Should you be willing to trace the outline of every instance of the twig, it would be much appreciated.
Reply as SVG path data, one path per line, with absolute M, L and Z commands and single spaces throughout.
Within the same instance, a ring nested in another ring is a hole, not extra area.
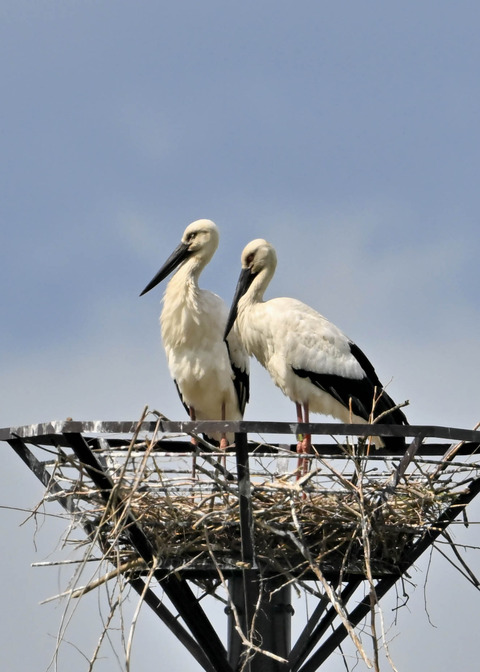
M 431 477 L 432 481 L 437 479 L 440 474 L 445 470 L 449 462 L 451 462 L 460 449 L 465 443 L 465 441 L 460 441 L 460 442 L 451 446 L 444 456 L 441 464 L 437 468 Z M 474 431 L 480 428 L 480 421 L 473 428 Z
M 298 538 L 294 538 L 295 543 L 304 556 L 308 561 L 311 568 L 320 582 L 334 608 L 366 665 L 371 669 L 372 663 L 367 656 L 363 648 L 361 641 L 350 624 L 344 608 L 339 599 L 330 585 L 326 580 L 316 562 L 314 562 L 309 550 L 303 540 L 303 534 L 298 521 L 293 501 L 291 501 L 291 509 L 292 517 L 298 534 Z
M 145 581 L 144 588 L 138 600 L 134 614 L 131 621 L 129 633 L 127 641 L 125 659 L 127 672 L 131 671 L 130 670 L 131 652 L 133 639 L 140 611 L 144 601 L 145 595 L 149 588 L 153 577 L 157 568 L 157 560 L 153 559 L 152 565 Z

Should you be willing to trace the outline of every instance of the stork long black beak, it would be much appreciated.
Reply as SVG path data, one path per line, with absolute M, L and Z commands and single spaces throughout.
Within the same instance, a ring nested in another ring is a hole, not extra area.
M 178 246 L 166 261 L 158 272 L 141 293 L 140 296 L 142 296 L 152 289 L 169 275 L 174 270 L 188 257 L 190 253 L 188 245 L 182 242 Z
M 246 293 L 256 275 L 248 268 L 246 268 L 241 271 L 237 284 L 233 300 L 231 305 L 230 312 L 228 317 L 224 334 L 224 339 L 226 339 L 233 326 L 237 316 L 238 304 L 243 295 Z

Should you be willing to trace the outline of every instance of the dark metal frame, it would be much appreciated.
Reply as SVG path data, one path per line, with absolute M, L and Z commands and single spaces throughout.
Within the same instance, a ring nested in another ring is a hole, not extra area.
M 290 624 L 292 612 L 288 587 L 276 592 L 274 601 L 269 599 L 270 586 L 260 574 L 255 557 L 254 523 L 252 514 L 249 457 L 257 448 L 256 444 L 247 444 L 247 432 L 293 434 L 369 436 L 373 429 L 364 425 L 343 425 L 335 423 L 197 422 L 173 422 L 162 420 L 154 422 L 81 422 L 69 421 L 22 427 L 0 429 L 0 440 L 8 443 L 49 491 L 57 495 L 61 505 L 72 515 L 80 513 L 73 500 L 56 481 L 54 476 L 29 448 L 28 444 L 71 449 L 108 502 L 114 484 L 92 449 L 98 446 L 98 436 L 115 435 L 103 439 L 111 447 L 120 448 L 128 446 L 132 435 L 139 432 L 174 433 L 234 432 L 240 514 L 242 568 L 231 574 L 229 579 L 232 604 L 240 615 L 242 629 L 248 639 L 288 661 L 283 663 L 250 650 L 245 668 L 251 672 L 315 672 L 348 635 L 346 628 L 340 622 L 327 638 L 326 633 L 335 623 L 338 614 L 327 599 L 320 599 L 295 645 L 290 650 Z M 187 649 L 206 672 L 235 672 L 245 661 L 243 657 L 247 651 L 236 631 L 234 621 L 230 613 L 227 651 L 192 590 L 185 575 L 157 569 L 154 576 L 184 623 L 185 628 L 145 581 L 137 575 L 128 579 L 133 588 Z M 377 435 L 413 437 L 413 441 L 398 465 L 385 496 L 390 496 L 414 455 L 443 455 L 450 460 L 451 445 L 424 443 L 425 438 L 444 439 L 463 442 L 455 451 L 455 455 L 472 455 L 480 447 L 480 431 L 441 427 L 376 425 L 374 430 Z M 419 557 L 480 492 L 480 478 L 477 478 L 430 527 L 426 534 L 410 547 L 397 573 L 377 577 L 374 587 L 376 599 L 381 599 Z M 126 528 L 131 546 L 150 566 L 155 552 L 138 522 L 129 511 L 125 510 Z M 347 615 L 352 628 L 359 624 L 372 608 L 368 591 L 364 598 Z M 343 586 L 340 599 L 345 607 L 365 579 L 361 576 L 351 576 Z M 168 452 L 192 450 L 191 443 L 169 441 L 165 448 Z M 333 456 L 342 454 L 336 443 L 321 445 L 321 452 Z M 90 524 L 84 524 L 87 537 L 94 538 L 96 529 Z M 251 627 L 256 612 L 255 633 Z M 386 455 L 386 451 L 378 451 L 378 455 Z

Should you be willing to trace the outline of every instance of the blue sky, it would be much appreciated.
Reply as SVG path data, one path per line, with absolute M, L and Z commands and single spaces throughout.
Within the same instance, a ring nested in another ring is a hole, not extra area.
M 178 2 L 83 0 L 4 0 L 0 2 L 1 171 L 2 313 L 0 348 L 2 379 L 0 427 L 59 419 L 136 419 L 146 403 L 179 420 L 184 412 L 166 370 L 157 321 L 162 289 L 139 299 L 138 295 L 177 243 L 186 224 L 203 216 L 214 220 L 221 230 L 220 248 L 200 280 L 229 302 L 236 282 L 241 250 L 252 238 L 265 237 L 276 246 L 280 262 L 267 296 L 294 296 L 309 303 L 340 326 L 367 353 L 395 400 L 410 399 L 408 417 L 412 423 L 472 427 L 480 418 L 478 383 L 480 308 L 478 291 L 479 225 L 480 11 L 474 2 L 271 2 Z M 19 545 L 4 573 L 30 589 L 11 595 L 12 620 L 3 643 L 11 672 L 25 669 L 23 633 L 17 623 L 32 618 L 30 669 L 44 669 L 50 648 L 44 632 L 54 632 L 61 612 L 36 602 L 52 593 L 44 570 L 28 568 L 34 554 L 31 526 L 17 528 L 22 515 L 3 510 L 2 523 Z M 425 617 L 421 587 L 408 616 L 400 617 L 396 662 L 404 670 L 419 666 L 411 641 L 437 642 L 425 648 L 431 670 L 454 670 L 460 632 L 465 643 L 478 596 L 469 585 L 452 624 L 444 606 L 429 606 L 436 631 Z M 278 420 L 293 415 L 293 407 L 254 365 L 248 419 Z M 6 482 L 0 504 L 28 507 L 38 502 L 40 491 L 17 458 L 6 453 Z M 430 579 L 433 585 L 456 587 L 447 593 L 452 603 L 465 589 L 459 576 L 438 558 Z M 475 638 L 462 648 L 462 665 L 479 658 Z M 477 544 L 474 526 L 470 527 L 466 543 Z M 164 642 L 172 642 L 168 633 L 155 633 Z

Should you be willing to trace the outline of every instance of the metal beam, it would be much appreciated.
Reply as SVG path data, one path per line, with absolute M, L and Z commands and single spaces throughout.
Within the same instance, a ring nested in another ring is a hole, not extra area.
M 291 672 L 296 672 L 311 653 L 317 644 L 334 621 L 337 616 L 337 612 L 327 599 L 326 604 L 324 600 L 320 600 L 306 627 L 297 641 L 289 657 L 289 661 Z M 346 605 L 348 601 L 363 582 L 364 578 L 355 578 L 348 582 L 344 589 L 342 590 L 340 599 L 343 605 Z M 313 627 L 320 617 L 325 611 L 325 614 L 317 626 Z M 328 607 L 327 611 L 324 607 Z
M 256 563 L 254 549 L 254 526 L 251 497 L 251 489 L 247 435 L 235 433 L 235 445 L 238 485 L 242 572 L 241 577 L 233 577 L 229 582 L 229 589 L 231 593 L 232 609 L 236 610 L 244 636 L 250 643 L 256 639 L 254 632 L 253 625 L 261 589 L 260 577 Z M 229 619 L 229 659 L 234 667 L 238 666 L 243 656 L 251 655 L 243 644 L 236 630 L 237 625 L 232 615 Z M 246 672 L 254 672 L 257 666 L 251 658 L 246 665 Z
M 401 577 L 406 570 L 413 565 L 422 554 L 448 526 L 451 522 L 461 514 L 469 503 L 480 493 L 480 477 L 469 483 L 469 489 L 460 495 L 437 520 L 431 524 L 429 529 L 421 539 L 413 545 L 406 555 L 403 571 L 397 576 L 392 576 L 379 580 L 375 586 L 376 601 L 379 601 L 393 586 Z M 342 623 L 301 668 L 297 672 L 315 672 L 338 647 L 348 634 L 345 627 Z M 370 596 L 368 593 L 352 612 L 347 616 L 352 627 L 356 627 L 371 610 Z
M 166 608 L 151 588 L 147 587 L 142 578 L 128 578 L 128 582 L 138 594 L 142 596 L 145 602 L 173 633 L 203 668 L 207 672 L 217 672 L 210 662 L 197 642 L 179 622 L 177 618 Z M 69 513 L 76 516 L 88 537 L 93 540 L 96 535 L 96 528 L 87 520 L 82 521 L 82 511 L 75 505 L 73 497 L 67 494 L 41 462 L 20 439 L 12 439 L 8 442 L 14 450 L 46 488 L 52 493 L 58 495 L 57 500 L 64 509 Z
M 229 579 L 229 598 L 231 602 L 228 624 L 229 659 L 233 667 L 241 667 L 249 672 L 286 672 L 287 664 L 258 652 L 245 646 L 236 630 L 237 625 L 233 613 L 234 609 L 239 617 L 240 625 L 247 640 L 264 651 L 268 651 L 283 659 L 287 660 L 290 649 L 292 608 L 291 607 L 291 586 L 283 586 L 276 581 L 262 576 L 255 557 L 254 523 L 252 505 L 248 447 L 246 434 L 236 434 L 235 436 L 240 518 L 242 575 Z
M 216 632 L 184 578 L 180 578 L 177 574 L 170 574 L 166 576 L 160 572 L 156 572 L 155 577 L 160 581 L 165 593 L 180 615 L 203 650 L 217 672 L 233 672 L 228 662 L 226 651 Z M 85 468 L 92 480 L 99 489 L 105 502 L 109 502 L 113 488 L 113 483 L 105 472 L 80 433 L 65 434 L 72 449 Z M 132 545 L 143 559 L 150 564 L 155 556 L 155 551 L 131 512 L 120 501 L 115 503 L 119 516 L 125 521 L 125 533 L 128 537 Z
M 151 433 L 195 433 L 199 434 L 216 432 L 243 433 L 303 434 L 308 433 L 319 436 L 336 436 L 341 435 L 366 437 L 372 434 L 389 437 L 413 437 L 423 435 L 432 438 L 480 443 L 480 431 L 449 427 L 411 425 L 407 426 L 374 424 L 316 423 L 301 423 L 249 421 L 169 421 L 163 420 L 140 423 L 131 421 L 78 421 L 69 420 L 0 429 L 0 441 L 6 441 L 15 436 L 21 438 L 38 437 L 46 435 L 69 433 L 89 433 L 132 434 L 137 431 Z

